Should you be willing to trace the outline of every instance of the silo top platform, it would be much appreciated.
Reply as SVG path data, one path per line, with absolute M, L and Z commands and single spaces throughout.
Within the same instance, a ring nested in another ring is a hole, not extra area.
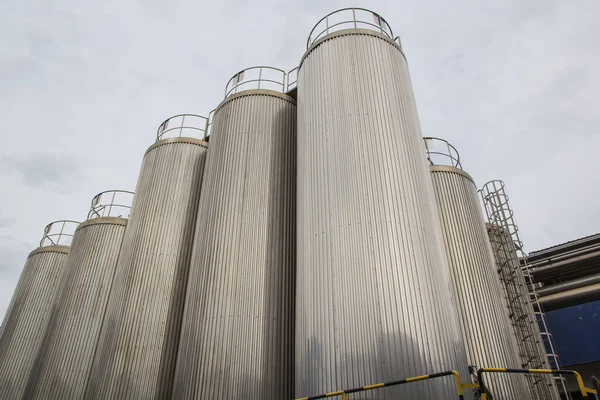
M 128 218 L 133 199 L 134 193 L 130 191 L 118 190 L 108 190 L 97 194 L 92 200 L 90 210 L 88 214 L 87 220 L 105 217 L 109 217 Z
M 248 90 L 269 90 L 281 93 L 286 93 L 286 72 L 277 68 L 266 66 L 253 66 L 240 71 L 233 76 L 227 83 L 225 91 L 225 99 L 232 95 Z
M 457 149 L 447 141 L 443 139 L 434 137 L 423 137 L 427 159 L 430 165 L 430 172 L 450 172 L 459 174 L 465 177 L 475 184 L 474 179 L 463 169 Z
M 459 154 L 455 147 L 453 146 L 447 141 L 443 139 L 434 137 L 423 137 L 424 140 L 427 158 L 431 166 L 433 165 L 447 166 L 457 168 L 462 170 L 462 167 Z
M 208 118 L 199 115 L 191 114 L 180 114 L 170 117 L 161 123 L 157 131 L 157 142 L 164 139 L 179 137 L 187 137 L 202 140 L 206 140 L 208 123 Z
M 53 222 L 52 222 L 45 227 L 43 237 L 40 242 L 40 247 L 53 246 L 70 246 L 76 229 L 80 222 L 69 220 L 58 220 Z
M 388 37 L 392 40 L 399 42 L 399 38 L 394 38 L 392 30 L 386 20 L 375 12 L 362 8 L 343 8 L 329 14 L 324 17 L 314 26 L 309 35 L 307 42 L 307 49 L 317 41 L 335 32 L 351 29 L 361 29 L 374 31 Z

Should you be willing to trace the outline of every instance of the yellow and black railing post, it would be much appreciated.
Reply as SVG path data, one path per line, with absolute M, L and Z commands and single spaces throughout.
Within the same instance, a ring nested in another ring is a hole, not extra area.
M 578 372 L 571 370 L 534 369 L 521 369 L 499 368 L 482 368 L 477 371 L 478 382 L 480 387 L 481 400 L 487 400 L 487 394 L 485 391 L 485 386 L 483 380 L 483 373 L 506 373 L 529 374 L 541 374 L 564 375 L 571 375 L 575 376 L 579 389 L 584 399 L 589 399 L 588 394 L 598 394 L 597 390 L 586 388 L 582 378 Z
M 347 400 L 347 395 L 349 394 L 372 390 L 387 387 L 399 385 L 414 382 L 437 378 L 453 375 L 454 377 L 458 399 L 463 400 L 463 388 L 473 388 L 473 385 L 463 385 L 459 374 L 457 371 L 451 370 L 442 372 L 412 377 L 400 380 L 375 384 L 366 386 L 326 393 L 314 396 L 300 398 L 295 400 L 314 400 L 328 398 L 330 397 L 343 396 L 343 400 Z

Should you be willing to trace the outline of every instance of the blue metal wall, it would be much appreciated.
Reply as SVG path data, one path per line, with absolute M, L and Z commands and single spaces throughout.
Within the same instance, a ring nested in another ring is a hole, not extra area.
M 596 301 L 579 305 L 548 312 L 546 314 L 550 330 L 553 335 L 562 367 L 572 365 L 600 361 L 600 301 Z

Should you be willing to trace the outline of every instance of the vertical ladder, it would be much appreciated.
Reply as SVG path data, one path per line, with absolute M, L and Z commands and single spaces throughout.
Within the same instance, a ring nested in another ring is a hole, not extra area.
M 490 181 L 480 191 L 488 221 L 488 233 L 496 259 L 500 279 L 503 284 L 510 316 L 518 343 L 523 369 L 559 369 L 560 365 L 553 341 L 547 325 L 545 316 L 538 300 L 533 279 L 528 267 L 527 260 L 514 218 L 514 213 L 509 204 L 503 181 Z M 544 375 L 529 375 L 527 378 L 536 399 L 544 400 L 549 399 L 556 399 L 555 384 L 568 396 L 565 378 L 560 376 L 554 378 Z

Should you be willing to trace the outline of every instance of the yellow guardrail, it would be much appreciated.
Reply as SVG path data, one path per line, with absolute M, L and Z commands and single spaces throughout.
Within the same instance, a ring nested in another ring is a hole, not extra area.
M 596 395 L 598 394 L 597 390 L 586 388 L 581 376 L 578 372 L 571 370 L 534 369 L 521 369 L 499 368 L 482 368 L 477 371 L 477 375 L 480 388 L 481 400 L 487 400 L 487 394 L 485 391 L 485 385 L 483 381 L 483 373 L 509 373 L 532 374 L 570 375 L 572 375 L 576 378 L 579 389 L 584 399 L 588 399 L 589 398 L 588 394 L 592 394 Z
M 526 374 L 572 375 L 576 379 L 579 391 L 584 399 L 589 399 L 591 394 L 598 396 L 599 390 L 585 387 L 582 377 L 577 371 L 571 370 L 531 369 L 489 368 L 481 368 L 476 372 L 478 384 L 474 383 L 462 383 L 460 375 L 457 371 L 453 370 L 407 378 L 399 380 L 363 386 L 350 389 L 345 389 L 313 396 L 298 398 L 294 400 L 314 400 L 342 396 L 343 400 L 347 400 L 349 394 L 361 392 L 409 383 L 437 378 L 453 375 L 456 389 L 456 394 L 460 400 L 464 400 L 463 389 L 470 389 L 479 391 L 481 400 L 488 400 L 486 389 L 483 379 L 483 373 L 501 373 Z M 595 385 L 600 385 L 600 381 L 593 375 L 592 379 Z
M 343 400 L 346 400 L 348 394 L 356 393 L 366 391 L 414 382 L 437 378 L 453 375 L 456 386 L 457 395 L 460 400 L 464 399 L 463 394 L 463 388 L 477 389 L 480 386 L 472 384 L 462 384 L 460 376 L 458 372 L 454 370 L 441 372 L 413 377 L 400 380 L 375 384 L 354 388 L 325 393 L 319 395 L 299 398 L 295 400 L 311 400 L 322 399 L 331 397 L 342 396 Z

